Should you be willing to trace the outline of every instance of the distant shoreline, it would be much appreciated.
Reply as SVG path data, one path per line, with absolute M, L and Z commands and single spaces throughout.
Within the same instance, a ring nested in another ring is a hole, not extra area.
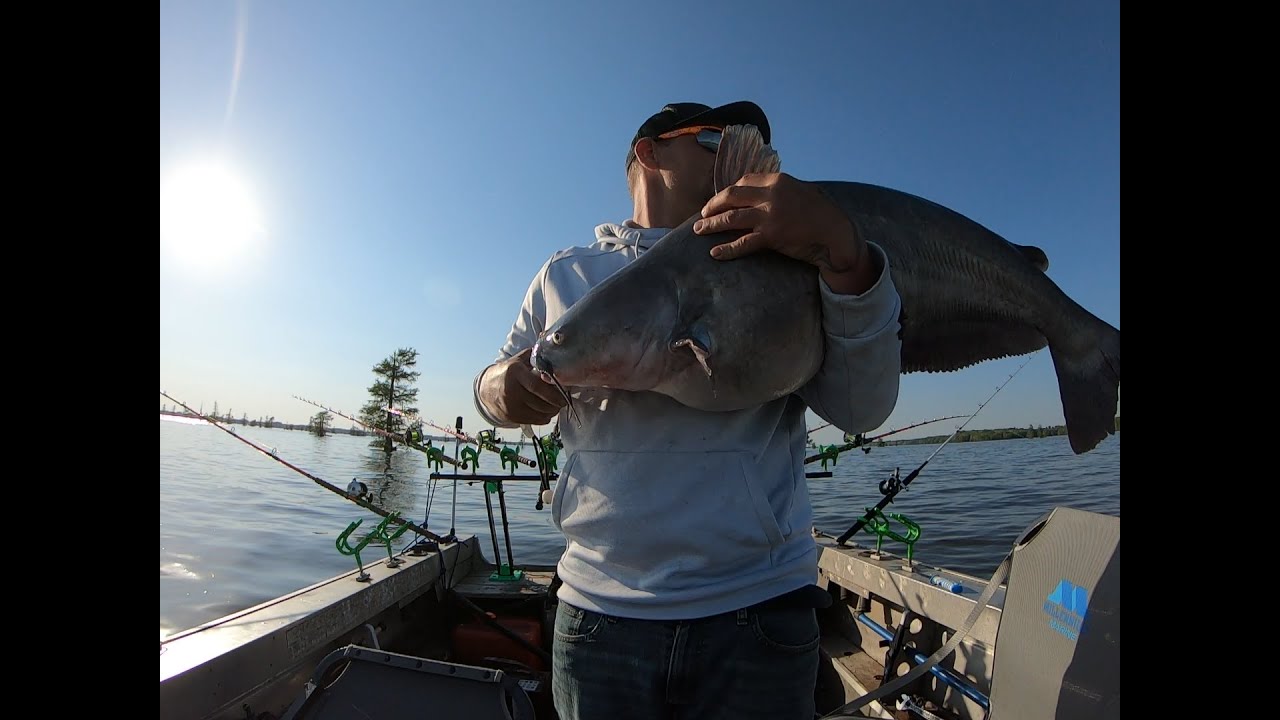
M 214 418 L 219 424 L 310 432 L 312 427 L 308 424 L 287 423 L 276 421 L 266 421 L 238 419 Z M 376 433 L 358 428 L 345 428 L 329 425 L 324 430 L 325 434 L 340 434 L 358 437 L 381 437 Z M 175 417 L 199 421 L 205 421 L 200 416 L 190 413 L 169 411 L 161 409 L 159 415 Z M 449 436 L 423 435 L 423 437 L 438 443 L 453 442 L 456 438 Z M 498 437 L 499 444 L 508 445 L 513 444 Z M 530 444 L 526 439 L 514 444 L 520 445 Z
M 957 443 L 1013 439 L 1036 439 L 1068 435 L 1065 424 L 1047 427 L 1005 428 L 963 430 L 950 442 Z M 310 431 L 310 425 L 276 422 L 261 422 L 257 420 L 219 419 L 219 423 L 302 431 Z M 866 444 L 881 447 L 906 445 L 937 444 L 946 440 L 951 434 L 899 440 L 875 440 Z M 376 433 L 356 428 L 342 428 L 330 426 L 325 429 L 326 434 L 332 433 L 361 437 L 377 437 Z M 202 420 L 199 416 L 190 413 L 162 410 L 159 414 L 196 420 Z M 532 443 L 525 438 L 512 442 L 498 437 L 499 444 L 524 446 Z M 440 436 L 426 435 L 429 440 L 442 443 L 456 440 L 451 436 Z M 1120 416 L 1115 417 L 1115 432 L 1120 433 Z
M 1020 428 L 1014 427 L 967 430 L 959 432 L 951 442 L 955 443 L 988 441 L 1012 439 L 1038 439 L 1051 437 L 1066 436 L 1068 433 L 1065 425 Z M 866 444 L 882 447 L 906 445 L 937 444 L 947 440 L 950 434 L 899 440 L 875 440 Z M 1120 433 L 1120 416 L 1115 417 L 1115 432 Z

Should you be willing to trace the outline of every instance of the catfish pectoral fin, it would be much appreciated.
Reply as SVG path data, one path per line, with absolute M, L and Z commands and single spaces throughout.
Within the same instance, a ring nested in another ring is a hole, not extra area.
M 708 377 L 712 377 L 712 370 L 709 363 L 710 357 L 710 351 L 701 345 L 697 340 L 690 338 L 683 338 L 675 341 L 672 345 L 672 349 L 687 347 L 691 350 L 705 371 Z

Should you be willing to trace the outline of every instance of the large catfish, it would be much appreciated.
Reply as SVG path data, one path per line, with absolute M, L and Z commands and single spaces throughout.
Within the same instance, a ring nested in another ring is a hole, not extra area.
M 660 392 L 690 407 L 723 412 L 761 404 L 795 391 L 817 373 L 824 351 L 816 267 L 769 250 L 726 262 L 710 258 L 709 248 L 743 235 L 741 230 L 700 237 L 691 229 L 697 215 L 671 231 L 637 259 L 590 290 L 542 335 L 531 354 L 533 366 L 551 375 L 560 385 Z M 1048 346 L 1054 363 L 1071 447 L 1077 454 L 1091 450 L 1114 429 L 1120 374 L 1120 331 L 1075 303 L 1045 274 L 1049 260 L 1039 248 L 1014 244 L 957 212 L 905 192 L 857 182 L 821 181 L 816 183 L 846 214 L 864 238 L 884 248 L 901 301 L 902 373 L 954 371 L 986 360 L 1026 354 Z M 779 159 L 753 126 L 726 127 L 716 162 L 716 188 L 724 188 L 748 172 L 777 172 Z

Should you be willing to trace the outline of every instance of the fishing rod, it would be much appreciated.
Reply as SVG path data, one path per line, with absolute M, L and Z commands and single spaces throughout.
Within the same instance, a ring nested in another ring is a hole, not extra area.
M 456 526 L 456 507 L 458 483 L 458 474 L 460 465 L 454 465 L 453 474 L 453 492 L 451 514 L 451 523 L 448 537 L 452 538 L 456 538 L 455 532 Z M 455 457 L 460 457 L 460 440 L 455 437 Z M 462 416 L 456 416 L 456 427 L 460 433 L 463 424 L 463 420 Z M 478 460 L 472 469 L 473 473 L 478 467 Z
M 419 422 L 429 426 L 466 442 L 496 453 L 501 453 L 502 449 L 492 442 L 484 439 L 477 439 L 459 431 L 445 427 L 424 419 L 413 413 L 409 413 L 393 407 L 382 407 L 383 410 L 400 416 L 411 422 Z M 536 461 L 519 455 L 514 455 L 515 461 L 532 468 L 539 466 Z
M 502 579 L 507 580 L 521 577 L 521 573 L 515 571 L 504 488 L 502 480 L 491 480 L 486 482 L 484 495 L 489 526 L 494 548 L 494 554 L 500 569 L 493 579 Z M 531 467 L 538 467 L 535 462 L 521 457 L 514 452 L 500 448 L 481 433 L 481 439 L 472 438 L 462 432 L 462 417 L 458 415 L 455 429 L 448 428 L 423 419 L 415 413 L 407 412 L 391 406 L 384 406 L 381 410 L 397 415 L 412 423 L 420 423 L 437 429 L 463 442 L 476 445 L 482 449 L 488 449 L 502 456 L 504 468 L 508 460 L 524 463 Z M 507 560 L 504 564 L 499 549 L 490 492 L 497 492 L 507 552 Z M 466 460 L 461 464 L 455 464 L 454 479 L 454 496 L 456 509 L 457 467 L 465 467 Z M 478 456 L 473 454 L 471 458 L 473 477 L 479 463 Z M 438 474 L 434 473 L 431 476 L 434 481 Z M 511 470 L 514 474 L 514 463 Z
M 806 464 L 824 459 L 832 459 L 839 454 L 879 440 L 894 434 L 925 425 L 950 419 L 957 419 L 965 416 L 949 416 L 936 419 L 928 420 L 893 430 L 868 438 L 857 435 L 853 441 L 840 446 L 830 446 L 815 455 L 805 458 L 804 463 Z
M 1000 386 L 960 425 L 915 469 L 904 479 L 900 478 L 897 468 L 889 479 L 880 483 L 879 488 L 884 496 L 874 508 L 868 508 L 863 517 L 859 519 L 843 534 L 836 539 L 838 545 L 844 546 L 849 538 L 859 531 L 895 499 L 898 493 L 904 490 L 920 473 L 929 462 L 1000 392 L 1030 361 L 1036 353 L 1032 353 Z
M 430 460 L 438 460 L 456 467 L 460 466 L 459 461 L 444 455 L 442 451 L 413 441 L 408 434 L 401 436 L 373 426 L 339 411 L 316 402 L 294 395 L 294 398 L 333 413 L 358 424 L 377 435 L 399 442 L 415 450 L 427 454 Z
M 559 451 L 564 446 L 560 440 L 558 420 L 556 426 L 546 438 L 539 437 L 530 423 L 521 425 L 521 430 L 533 442 L 535 453 L 538 459 L 538 468 L 540 483 L 535 509 L 542 510 L 547 502 L 551 500 L 550 482 L 554 478 L 558 479 L 558 474 L 553 471 Z
M 323 487 L 393 522 L 404 525 L 418 534 L 433 540 L 441 540 L 439 536 L 407 520 L 397 517 L 393 514 L 364 500 L 352 492 L 345 491 L 279 457 L 274 449 L 269 450 L 251 441 L 240 436 L 232 430 L 194 410 L 189 406 L 161 390 L 160 394 L 176 403 L 198 418 L 207 422 L 263 454 L 313 481 Z
M 425 447 L 411 440 L 412 430 L 407 430 L 403 438 L 370 425 L 333 409 L 295 395 L 295 398 L 340 415 L 376 433 L 397 441 L 428 456 L 428 464 L 437 460 L 437 470 L 440 462 L 447 463 L 453 467 L 453 492 L 450 529 L 447 535 L 442 538 L 441 542 L 456 542 L 456 510 L 458 475 L 459 468 L 466 468 L 467 460 L 458 461 L 459 449 L 455 439 L 455 457 L 451 458 L 445 455 L 442 449 L 431 447 L 430 443 Z M 424 528 L 429 522 L 429 516 L 439 479 L 436 473 L 430 475 L 431 484 L 428 489 L 428 497 L 424 517 Z M 457 422 L 460 431 L 462 419 L 459 415 Z M 473 475 L 478 466 L 478 459 L 472 469 Z M 419 541 L 420 545 L 428 541 Z M 433 549 L 425 544 L 426 549 Z
M 806 436 L 810 435 L 814 432 L 823 429 L 833 424 L 831 422 L 827 422 L 823 424 L 811 429 L 807 431 Z

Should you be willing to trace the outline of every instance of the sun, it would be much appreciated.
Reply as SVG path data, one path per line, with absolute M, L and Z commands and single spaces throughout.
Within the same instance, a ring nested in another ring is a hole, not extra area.
M 162 176 L 160 192 L 160 236 L 161 252 L 183 262 L 206 270 L 227 268 L 245 257 L 265 236 L 263 221 L 248 184 L 223 163 L 205 162 L 178 169 L 166 178 Z

